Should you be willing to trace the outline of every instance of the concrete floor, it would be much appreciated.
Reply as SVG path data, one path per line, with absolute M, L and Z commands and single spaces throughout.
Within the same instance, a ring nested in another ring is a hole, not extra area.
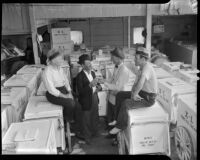
M 77 146 L 78 146 L 79 149 L 76 149 L 71 153 L 74 154 L 88 154 L 93 155 L 97 154 L 102 155 L 118 155 L 118 146 L 113 146 L 111 145 L 112 141 L 111 139 L 106 139 L 105 136 L 107 133 L 107 131 L 105 131 L 105 123 L 104 118 L 100 118 L 99 128 L 100 134 L 100 136 L 93 139 L 91 145 L 83 144 L 78 144 L 79 141 L 80 140 L 74 137 L 73 140 L 73 145 L 75 149 Z M 170 159 L 173 160 L 178 160 L 178 157 L 176 153 L 176 150 L 174 142 L 174 138 L 172 136 L 171 139 L 171 155 Z M 173 136 L 173 131 L 172 134 Z

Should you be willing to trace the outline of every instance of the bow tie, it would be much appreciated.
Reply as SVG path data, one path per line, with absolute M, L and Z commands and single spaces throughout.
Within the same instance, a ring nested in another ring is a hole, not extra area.
M 118 65 L 115 65 L 115 68 L 118 68 Z

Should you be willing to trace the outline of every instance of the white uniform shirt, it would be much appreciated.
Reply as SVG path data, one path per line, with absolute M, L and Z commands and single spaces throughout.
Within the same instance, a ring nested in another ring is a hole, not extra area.
M 93 81 L 93 77 L 90 71 L 90 73 L 86 72 L 88 71 L 83 70 L 87 77 L 89 81 L 89 82 Z M 96 88 L 94 87 L 92 87 L 93 93 L 95 92 Z
M 131 91 L 131 89 L 134 83 L 136 76 L 136 75 L 131 72 L 122 62 L 118 67 L 119 68 L 115 68 L 113 74 L 110 84 L 109 82 L 106 82 L 104 83 L 107 88 L 112 91 Z M 115 104 L 115 95 L 111 94 L 109 94 L 109 102 L 111 102 L 114 106 Z
M 43 81 L 46 88 L 49 93 L 57 97 L 59 96 L 60 92 L 56 87 L 60 87 L 65 86 L 68 91 L 71 92 L 71 88 L 69 82 L 69 81 L 65 73 L 64 74 L 64 70 L 60 67 L 56 68 L 50 65 L 46 67 L 44 72 L 43 75 Z

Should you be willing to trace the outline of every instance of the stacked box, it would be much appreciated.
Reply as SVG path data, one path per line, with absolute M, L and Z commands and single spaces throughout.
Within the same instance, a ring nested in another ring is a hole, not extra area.
M 71 41 L 71 32 L 70 34 L 71 29 L 69 28 L 52 28 L 51 31 L 51 42 L 52 48 L 59 49 L 65 54 L 63 55 L 67 55 L 71 54 L 71 53 L 73 49 L 73 41 Z
M 123 131 L 119 134 L 125 138 L 121 139 L 125 142 L 120 142 L 120 144 L 122 144 L 126 145 L 129 154 L 137 155 L 138 154 L 152 154 L 161 153 L 170 156 L 170 141 L 169 130 L 168 115 L 164 110 L 161 105 L 157 101 L 153 106 L 128 110 L 128 127 Z M 118 146 L 123 148 L 125 147 L 123 146 Z
M 41 119 L 49 119 L 53 121 L 54 129 L 55 127 L 56 145 L 58 147 L 62 147 L 63 150 L 65 150 L 65 141 L 64 128 L 63 111 L 62 106 L 51 104 L 53 103 L 48 102 L 45 96 L 34 96 L 30 98 L 24 115 L 24 119 L 25 121 L 29 121 Z
M 158 79 L 158 98 L 157 96 L 158 101 L 162 104 L 164 108 L 167 112 L 169 114 L 171 123 L 176 123 L 177 121 L 177 111 L 178 107 L 177 102 L 179 94 L 180 95 L 194 93 L 196 93 L 197 89 L 196 87 L 184 81 L 177 78 L 165 78 L 163 79 Z
M 55 136 L 54 131 L 54 127 L 51 120 L 41 120 L 39 121 L 35 121 L 16 123 L 12 123 L 2 140 L 2 154 L 57 154 Z

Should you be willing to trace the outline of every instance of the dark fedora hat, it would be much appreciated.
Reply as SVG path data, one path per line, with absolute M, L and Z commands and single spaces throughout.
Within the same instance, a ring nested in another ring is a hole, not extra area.
M 142 47 L 138 47 L 136 51 L 136 55 L 137 54 L 141 56 L 147 58 L 151 58 L 149 56 L 149 52 L 146 48 Z
M 91 59 L 89 55 L 88 54 L 84 54 L 80 56 L 79 59 L 78 64 L 82 65 L 82 63 L 83 65 L 85 60 L 90 60 L 91 62 Z
M 110 51 L 111 55 L 118 57 L 121 59 L 124 59 L 125 57 L 122 50 L 118 48 L 113 49 L 115 50 Z

